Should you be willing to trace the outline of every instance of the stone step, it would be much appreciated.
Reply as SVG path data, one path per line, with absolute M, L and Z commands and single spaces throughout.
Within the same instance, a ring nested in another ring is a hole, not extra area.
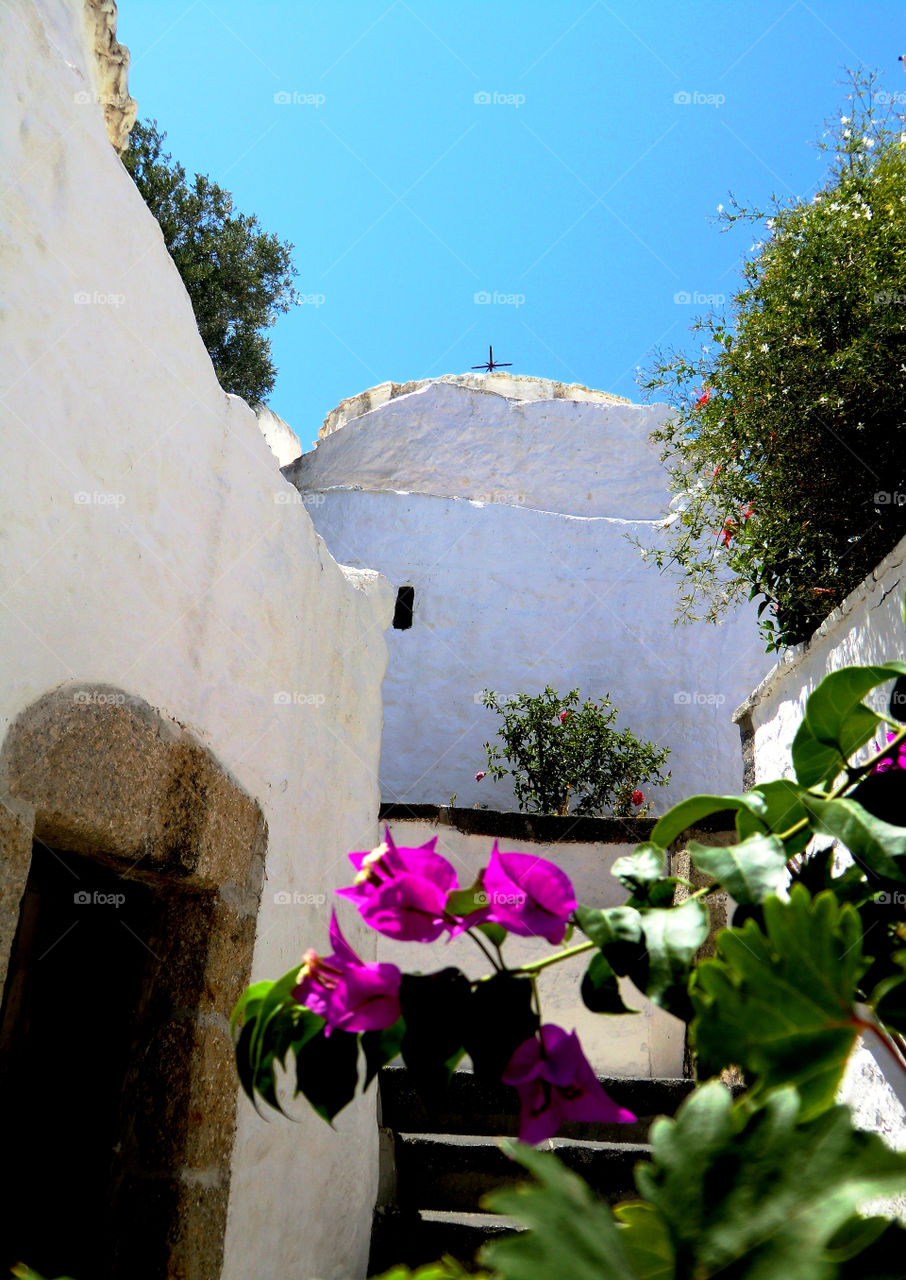
M 480 1200 L 489 1192 L 528 1180 L 526 1171 L 506 1155 L 496 1139 L 481 1135 L 398 1133 L 395 1137 L 396 1187 L 395 1204 L 402 1210 L 435 1210 L 475 1212 L 483 1208 Z M 581 1175 L 598 1195 L 612 1203 L 636 1195 L 633 1173 L 636 1163 L 649 1157 L 649 1149 L 645 1144 L 583 1141 L 557 1138 L 545 1144 L 545 1148 L 554 1151 L 565 1165 Z
M 523 1229 L 513 1219 L 486 1213 L 427 1210 L 406 1212 L 395 1210 L 381 1212 L 375 1219 L 368 1273 L 376 1276 L 396 1265 L 401 1264 L 414 1268 L 436 1261 L 445 1255 L 451 1256 L 466 1267 L 478 1266 L 472 1262 L 478 1249 L 489 1240 L 506 1233 Z
M 380 1091 L 381 1125 L 397 1132 L 418 1133 L 485 1134 L 496 1136 L 516 1136 L 518 1132 L 519 1103 L 516 1091 L 503 1085 L 477 1080 L 471 1071 L 459 1070 L 454 1073 L 445 1100 L 440 1108 L 429 1110 L 412 1087 L 403 1065 L 391 1065 L 382 1070 Z M 695 1085 L 690 1079 L 644 1079 L 600 1077 L 604 1089 L 615 1101 L 633 1112 L 639 1118 L 634 1125 L 573 1124 L 562 1127 L 562 1136 L 604 1142 L 644 1142 L 652 1120 L 660 1114 L 672 1115 Z

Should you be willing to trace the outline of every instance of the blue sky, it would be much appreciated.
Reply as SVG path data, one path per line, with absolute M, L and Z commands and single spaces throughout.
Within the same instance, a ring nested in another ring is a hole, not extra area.
M 118 35 L 132 52 L 130 87 L 142 118 L 155 117 L 175 158 L 229 188 L 239 210 L 257 214 L 263 227 L 295 245 L 298 290 L 305 299 L 270 330 L 279 375 L 270 403 L 309 447 L 325 415 L 341 399 L 376 383 L 462 372 L 485 358 L 489 342 L 515 372 L 577 382 L 642 400 L 635 374 L 658 345 L 695 348 L 688 328 L 702 295 L 732 296 L 753 238 L 749 227 L 721 235 L 712 220 L 731 189 L 743 203 L 766 203 L 772 194 L 808 198 L 820 186 L 825 162 L 812 144 L 842 101 L 844 69 L 861 64 L 884 71 L 884 90 L 906 97 L 904 5 L 850 0 L 560 1 L 320 0 L 121 0 Z

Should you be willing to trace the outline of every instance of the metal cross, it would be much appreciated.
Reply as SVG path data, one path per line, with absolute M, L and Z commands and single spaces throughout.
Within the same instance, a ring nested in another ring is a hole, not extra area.
M 491 372 L 498 368 L 508 367 L 512 367 L 512 362 L 495 362 L 493 355 L 493 347 L 489 345 L 489 358 L 487 362 L 476 366 L 471 367 L 475 370 L 482 370 Z

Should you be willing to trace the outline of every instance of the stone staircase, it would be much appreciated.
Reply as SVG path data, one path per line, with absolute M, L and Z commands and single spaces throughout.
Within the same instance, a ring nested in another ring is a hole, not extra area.
M 518 1223 L 484 1212 L 480 1200 L 490 1191 L 524 1181 L 526 1174 L 499 1149 L 498 1138 L 516 1136 L 518 1129 L 518 1100 L 514 1090 L 477 1081 L 470 1071 L 456 1071 L 442 1109 L 428 1112 L 410 1085 L 404 1066 L 389 1066 L 380 1074 L 381 1182 L 374 1222 L 369 1275 L 379 1274 L 398 1262 L 414 1267 L 450 1254 L 468 1266 L 479 1246 L 495 1234 L 518 1229 Z M 601 1079 L 606 1092 L 639 1117 L 634 1125 L 587 1124 L 566 1126 L 561 1135 L 546 1144 L 569 1168 L 582 1175 L 597 1194 L 612 1204 L 636 1195 L 632 1174 L 636 1162 L 648 1156 L 647 1133 L 653 1118 L 664 1113 L 672 1115 L 694 1085 L 689 1079 Z

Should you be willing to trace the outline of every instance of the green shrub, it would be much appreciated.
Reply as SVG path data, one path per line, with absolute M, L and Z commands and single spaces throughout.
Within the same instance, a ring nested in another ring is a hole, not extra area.
M 641 790 L 642 786 L 665 786 L 671 774 L 660 774 L 670 750 L 640 741 L 629 729 L 619 730 L 612 726 L 619 713 L 607 694 L 596 703 L 588 699 L 580 705 L 578 688 L 562 696 L 549 686 L 539 695 L 522 694 L 500 702 L 492 691 L 484 690 L 483 704 L 503 718 L 496 742 L 486 744 L 488 772 L 497 782 L 510 775 L 520 811 L 557 814 L 603 815 L 608 809 L 613 816 L 644 816 L 651 811 Z
M 643 386 L 666 397 L 675 412 L 654 438 L 662 444 L 674 496 L 666 544 L 646 550 L 659 566 L 676 565 L 682 577 L 680 615 L 714 620 L 743 597 L 757 599 L 768 649 L 803 641 L 906 533 L 906 138 L 872 75 L 850 72 L 852 92 L 821 144 L 831 158 L 822 190 L 810 201 L 774 202 L 770 216 L 735 203 L 719 214 L 726 228 L 739 221 L 765 224 L 766 240 L 756 242 L 743 266 L 744 286 L 733 298 L 728 314 L 700 317 L 692 328 L 705 339 L 698 356 L 658 351 Z

